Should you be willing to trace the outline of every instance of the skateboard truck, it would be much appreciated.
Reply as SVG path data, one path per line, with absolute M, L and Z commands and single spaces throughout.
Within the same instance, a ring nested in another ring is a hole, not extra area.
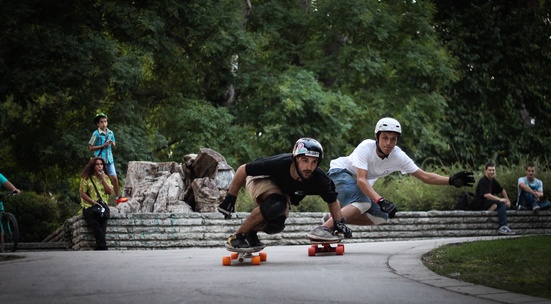
M 226 248 L 226 249 L 231 252 L 230 256 L 224 256 L 222 260 L 222 266 L 232 266 L 232 260 L 236 260 L 242 263 L 249 259 L 251 260 L 251 265 L 260 265 L 262 261 L 267 261 L 267 253 L 261 251 L 264 247 L 262 248 L 249 250 L 243 251 L 244 250 L 236 251 Z M 259 254 L 252 254 L 257 252 Z
M 311 240 L 312 244 L 308 249 L 308 256 L 314 256 L 318 253 L 334 253 L 337 255 L 343 255 L 345 250 L 344 248 L 344 244 L 340 243 L 340 240 L 335 242 L 319 241 L 317 241 Z M 337 244 L 333 247 L 332 244 Z

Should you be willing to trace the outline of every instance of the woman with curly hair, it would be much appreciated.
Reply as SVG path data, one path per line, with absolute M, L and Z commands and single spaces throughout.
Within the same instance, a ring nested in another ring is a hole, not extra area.
M 80 192 L 82 211 L 83 216 L 88 225 L 90 225 L 94 234 L 96 242 L 96 250 L 108 250 L 105 239 L 107 223 L 107 219 L 96 216 L 91 206 L 98 205 L 103 208 L 102 202 L 108 208 L 107 202 L 109 197 L 113 192 L 113 188 L 109 179 L 104 172 L 105 162 L 101 157 L 93 157 L 85 167 L 81 174 Z

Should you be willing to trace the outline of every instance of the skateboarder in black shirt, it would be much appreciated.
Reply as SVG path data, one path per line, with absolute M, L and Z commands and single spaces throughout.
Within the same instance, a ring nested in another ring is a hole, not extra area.
M 308 138 L 301 138 L 295 144 L 292 153 L 282 154 L 256 160 L 240 166 L 237 170 L 223 202 L 219 205 L 218 210 L 228 219 L 235 210 L 236 195 L 244 184 L 248 193 L 258 206 L 252 210 L 250 214 L 234 234 L 227 239 L 226 248 L 233 249 L 260 248 L 265 246 L 260 241 L 257 235 L 257 231 L 263 231 L 268 234 L 275 234 L 283 231 L 291 205 L 297 205 L 307 195 L 319 195 L 328 204 L 329 210 L 335 220 L 335 230 L 351 238 L 351 231 L 343 223 L 334 183 L 327 176 L 319 166 L 323 156 L 323 149 L 320 143 L 314 139 Z M 322 226 L 318 236 L 320 240 L 334 241 L 340 239 L 328 227 Z

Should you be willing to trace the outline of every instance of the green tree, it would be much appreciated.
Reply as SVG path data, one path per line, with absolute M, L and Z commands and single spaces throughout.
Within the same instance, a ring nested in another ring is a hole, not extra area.
M 551 32 L 550 11 L 537 5 L 536 1 L 434 1 L 438 12 L 435 16 L 436 24 L 439 34 L 446 48 L 461 62 L 458 68 L 462 76 L 445 90 L 449 104 L 449 110 L 443 130 L 453 148 L 453 153 L 446 153 L 441 156 L 446 159 L 456 159 L 470 162 L 475 166 L 490 160 L 496 160 L 517 162 L 523 156 L 537 157 L 545 154 L 551 147 L 549 122 L 551 123 L 550 83 L 551 79 Z
M 386 115 L 393 116 L 404 122 L 406 133 L 402 141 L 415 158 L 423 158 L 438 150 L 446 148 L 445 141 L 440 132 L 440 126 L 443 122 L 446 103 L 441 91 L 443 87 L 456 78 L 452 60 L 440 45 L 432 25 L 431 16 L 434 9 L 430 3 L 408 2 L 391 3 L 375 1 L 346 0 L 348 1 L 262 1 L 255 2 L 247 19 L 247 30 L 252 33 L 257 46 L 253 53 L 239 53 L 238 98 L 234 111 L 240 119 L 248 122 L 267 138 L 271 139 L 270 131 L 280 132 L 280 126 L 267 126 L 268 122 L 259 118 L 283 116 L 286 124 L 300 126 L 296 136 L 314 128 L 311 136 L 326 136 L 331 147 L 328 157 L 334 157 L 348 152 L 363 139 L 374 136 L 372 131 L 377 120 Z M 280 83 L 281 75 L 313 75 L 319 84 L 320 90 L 342 96 L 351 102 L 328 103 L 333 108 L 329 111 L 290 116 L 283 115 L 281 108 L 292 109 L 289 105 L 296 102 L 294 109 L 305 109 L 301 103 L 304 93 L 301 89 L 284 92 L 296 94 L 283 99 L 279 91 L 272 89 Z M 285 140 L 275 141 L 274 151 L 286 150 Z M 311 116 L 315 119 L 306 125 L 304 119 Z M 342 123 L 328 125 L 329 120 Z M 327 115 L 336 117 L 319 119 Z M 293 134 L 287 134 L 289 141 Z

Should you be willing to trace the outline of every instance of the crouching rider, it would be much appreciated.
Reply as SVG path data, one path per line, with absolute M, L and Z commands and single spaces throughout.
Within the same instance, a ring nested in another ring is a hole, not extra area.
M 334 184 L 319 166 L 323 156 L 323 148 L 319 142 L 311 138 L 301 138 L 295 144 L 292 152 L 259 159 L 240 166 L 237 170 L 231 182 L 226 197 L 217 209 L 228 219 L 235 210 L 235 204 L 239 190 L 244 184 L 247 192 L 257 205 L 245 219 L 235 233 L 229 237 L 225 246 L 234 250 L 266 247 L 258 238 L 257 232 L 262 231 L 267 234 L 276 234 L 282 232 L 285 227 L 285 223 L 292 205 L 298 205 L 303 198 L 308 195 L 319 195 L 328 205 L 329 210 L 335 222 L 324 226 L 318 227 L 316 237 L 321 240 L 334 241 L 339 239 L 335 232 L 341 233 L 347 237 L 351 237 L 352 232 L 344 224 Z

